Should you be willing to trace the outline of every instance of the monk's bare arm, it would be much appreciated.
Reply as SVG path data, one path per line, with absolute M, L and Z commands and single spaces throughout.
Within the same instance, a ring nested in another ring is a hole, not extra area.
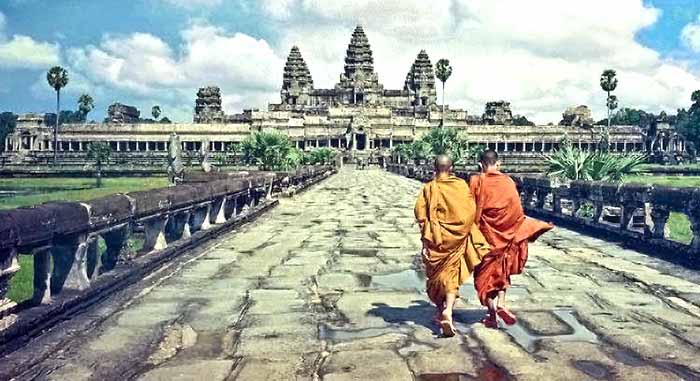
M 424 225 L 427 221 L 427 201 L 425 197 L 425 190 L 426 189 L 422 188 L 419 195 L 415 205 L 414 212 L 415 217 L 420 227 L 422 233 Z

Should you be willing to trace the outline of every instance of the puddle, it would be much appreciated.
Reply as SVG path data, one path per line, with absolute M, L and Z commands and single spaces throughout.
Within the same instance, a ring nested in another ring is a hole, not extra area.
M 462 373 L 445 373 L 441 374 L 424 374 L 418 375 L 417 380 L 420 381 L 454 381 L 473 380 L 473 377 L 468 374 Z
M 596 379 L 608 379 L 610 375 L 610 370 L 604 365 L 598 362 L 585 360 L 578 360 L 573 363 L 574 367 L 587 375 Z
M 416 291 L 419 292 L 425 292 L 425 279 L 422 274 L 414 270 L 405 270 L 400 272 L 371 276 L 371 280 L 368 287 L 379 289 L 394 290 Z
M 340 251 L 341 255 L 350 255 L 364 257 L 376 257 L 378 253 L 379 249 L 372 249 L 350 248 L 341 248 Z
M 612 357 L 617 361 L 626 365 L 635 367 L 644 366 L 645 362 L 637 355 L 631 352 L 624 350 L 619 350 L 612 353 Z
M 537 344 L 544 339 L 549 339 L 561 342 L 574 342 L 579 341 L 586 342 L 597 343 L 597 336 L 580 323 L 576 317 L 573 310 L 568 310 L 562 309 L 560 310 L 552 310 L 551 312 L 564 323 L 570 327 L 572 333 L 561 335 L 538 335 L 531 332 L 519 323 L 512 326 L 505 326 L 505 331 L 513 338 L 515 342 L 528 352 L 532 353 L 537 350 Z
M 400 333 L 409 335 L 412 331 L 410 326 L 387 327 L 375 328 L 369 328 L 356 330 L 338 329 L 332 328 L 325 324 L 319 326 L 319 338 L 322 340 L 328 340 L 334 342 L 339 342 L 378 337 L 389 334 L 395 334 Z

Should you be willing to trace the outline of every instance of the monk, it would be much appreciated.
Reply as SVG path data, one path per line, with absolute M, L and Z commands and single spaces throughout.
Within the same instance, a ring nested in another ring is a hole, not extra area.
M 481 304 L 488 308 L 488 314 L 481 322 L 489 328 L 497 328 L 496 315 L 508 325 L 516 324 L 516 316 L 506 308 L 506 291 L 511 285 L 510 275 L 522 274 L 528 255 L 528 242 L 532 242 L 554 227 L 550 224 L 525 216 L 515 183 L 510 177 L 500 172 L 500 164 L 497 153 L 492 150 L 485 150 L 480 157 L 481 175 L 470 177 L 470 189 L 476 200 L 477 208 L 475 219 L 476 223 L 490 245 L 491 250 L 482 260 L 475 270 L 474 283 Z
M 435 178 L 423 186 L 415 206 L 415 216 L 420 226 L 422 242 L 422 259 L 426 269 L 428 297 L 437 307 L 435 320 L 440 324 L 443 335 L 447 337 L 455 336 L 456 331 L 452 319 L 452 309 L 459 295 L 459 287 L 467 280 L 474 268 L 488 252 L 488 246 L 483 236 L 474 223 L 476 205 L 466 182 L 452 174 L 452 161 L 446 156 L 442 155 L 435 158 Z

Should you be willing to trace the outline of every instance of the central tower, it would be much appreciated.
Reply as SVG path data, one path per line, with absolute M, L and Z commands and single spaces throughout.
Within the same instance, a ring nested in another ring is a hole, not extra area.
M 359 105 L 380 103 L 383 92 L 383 86 L 379 83 L 377 75 L 374 71 L 372 52 L 367 38 L 362 27 L 358 25 L 353 32 L 351 39 L 346 52 L 344 71 L 340 76 L 340 80 L 335 87 L 339 103 L 345 104 L 355 104 Z

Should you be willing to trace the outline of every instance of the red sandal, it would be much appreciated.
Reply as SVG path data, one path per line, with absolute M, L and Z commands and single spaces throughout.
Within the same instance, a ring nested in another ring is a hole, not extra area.
M 487 316 L 481 320 L 481 323 L 487 328 L 497 329 L 498 327 L 495 317 L 492 318 L 489 314 L 489 316 Z
M 498 308 L 496 314 L 503 320 L 505 324 L 510 325 L 508 326 L 513 325 L 517 323 L 517 319 L 515 315 L 511 312 L 505 308 Z

